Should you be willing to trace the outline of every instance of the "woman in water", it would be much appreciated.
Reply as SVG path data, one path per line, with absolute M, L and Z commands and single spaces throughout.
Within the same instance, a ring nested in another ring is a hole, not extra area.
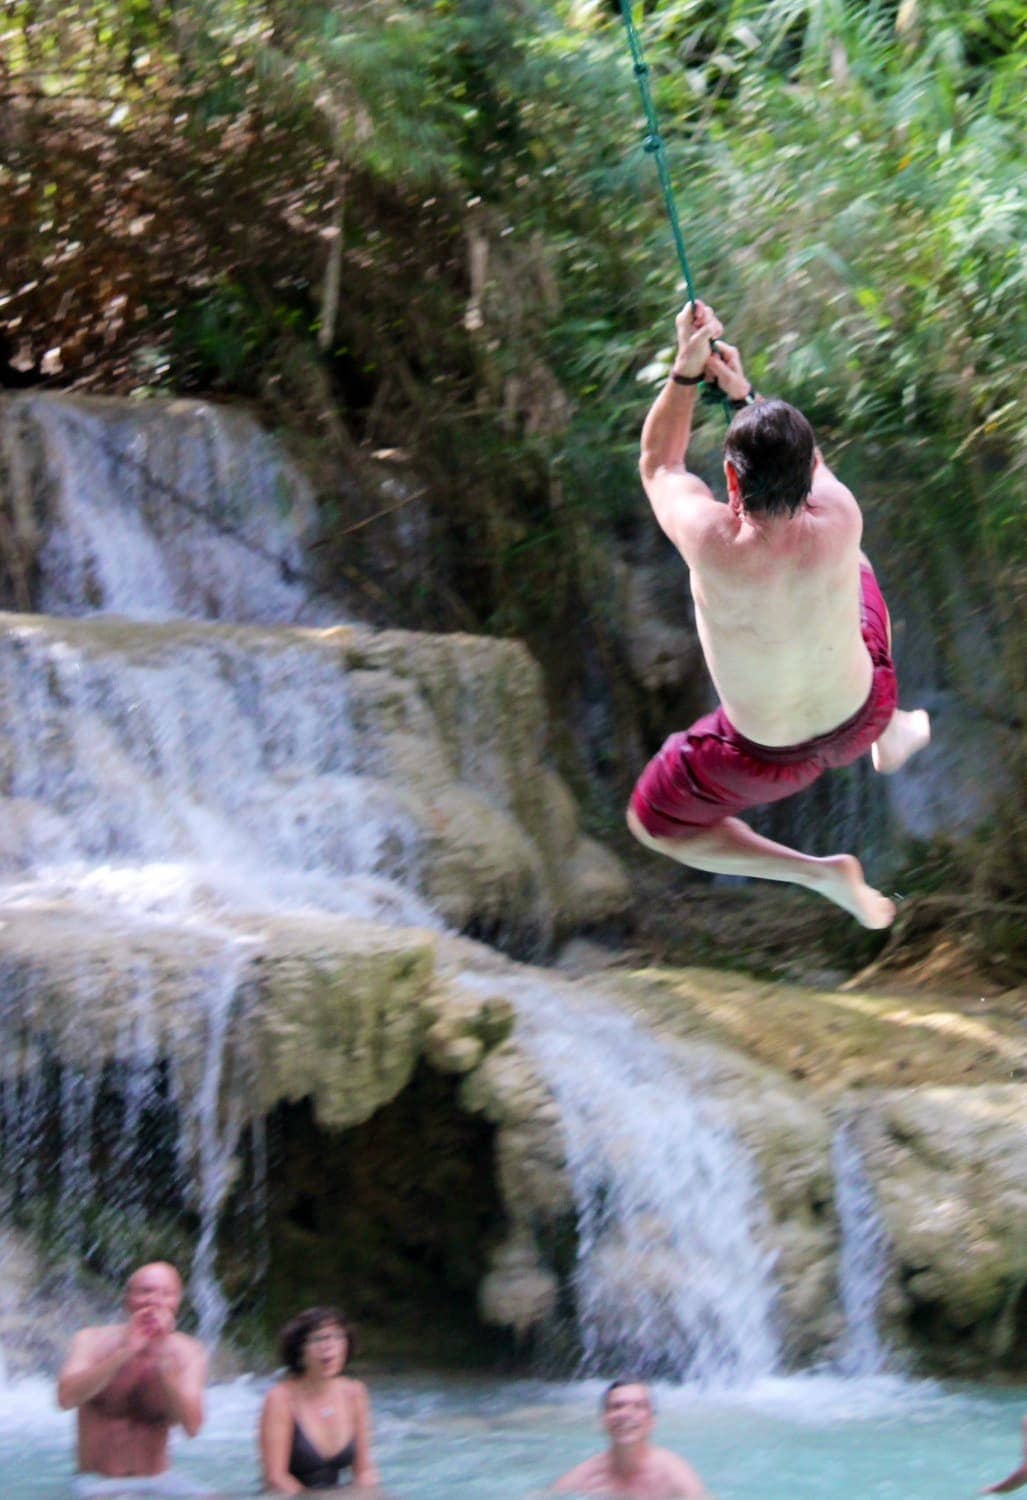
M 379 1482 L 370 1453 L 370 1406 L 365 1385 L 342 1374 L 353 1347 L 351 1333 L 341 1312 L 329 1307 L 314 1307 L 299 1314 L 282 1329 L 278 1347 L 289 1374 L 269 1391 L 263 1406 L 260 1427 L 260 1444 L 265 1483 L 273 1493 L 290 1495 L 337 1488 L 350 1483 L 372 1487 Z

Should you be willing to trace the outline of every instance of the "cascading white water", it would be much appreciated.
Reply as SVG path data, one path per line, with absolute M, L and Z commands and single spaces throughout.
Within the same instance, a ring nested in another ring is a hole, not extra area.
M 414 889 L 417 852 L 396 807 L 376 801 L 374 780 L 358 774 L 367 754 L 350 722 L 346 676 L 335 656 L 265 633 L 239 638 L 191 626 L 181 635 L 173 628 L 56 634 L 14 620 L 0 637 L 0 688 L 19 713 L 0 725 L 9 746 L 10 787 L 47 858 L 11 872 L 0 890 L 0 915 L 60 904 L 127 933 L 145 934 L 171 927 L 192 931 L 215 955 L 197 966 L 191 1005 L 202 1046 L 187 1089 L 176 1089 L 184 1154 L 200 1223 L 191 1281 L 205 1334 L 216 1334 L 224 1314 L 214 1263 L 215 1230 L 239 1140 L 239 1081 L 226 1035 L 238 986 L 240 945 L 260 918 L 290 910 L 366 915 L 405 925 L 439 925 Z M 579 1211 L 582 1254 L 578 1293 L 587 1359 L 600 1364 L 614 1349 L 645 1370 L 708 1380 L 749 1378 L 775 1367 L 770 1269 L 751 1232 L 757 1198 L 749 1162 L 729 1131 L 701 1106 L 659 1045 L 623 1017 L 588 1005 L 572 1018 L 554 992 L 517 987 L 515 998 L 564 1115 Z M 87 1142 L 97 1079 L 67 1070 L 62 1077 L 77 1124 L 62 1147 L 62 1169 L 79 1203 L 89 1198 Z M 147 967 L 136 951 L 137 1012 L 125 1046 L 128 1101 L 152 1078 L 154 1026 L 147 1022 Z M 72 1231 L 80 1248 L 89 1238 L 78 1223 Z M 81 1014 L 98 1003 L 83 991 Z
M 99 1256 L 115 1275 L 129 1271 L 132 1258 L 147 1251 L 155 1212 L 173 1217 L 178 1208 L 195 1207 L 199 1229 L 191 1280 L 202 1336 L 216 1342 L 226 1312 L 214 1270 L 214 1247 L 219 1215 L 234 1184 L 234 1161 L 241 1132 L 251 1061 L 244 1043 L 228 1046 L 228 1027 L 238 1005 L 245 944 L 235 935 L 196 923 L 192 934 L 207 939 L 210 954 L 185 975 L 175 1002 L 182 1034 L 196 1040 L 162 1064 L 157 977 L 144 958 L 129 961 L 130 982 L 112 1051 L 95 1048 L 88 1028 L 102 1008 L 112 976 L 84 955 L 80 966 L 69 956 L 61 989 L 68 1003 L 50 1030 L 32 1006 L 32 973 L 11 972 L 0 990 L 0 1047 L 7 1062 L 3 1082 L 0 1164 L 8 1198 L 15 1203 L 48 1198 L 49 1238 L 63 1265 Z M 161 1123 L 175 1109 L 179 1126 L 179 1161 L 168 1158 Z M 55 1119 L 49 1114 L 47 1079 L 57 1079 L 59 1108 Z
M 244 1045 L 249 943 L 266 919 L 303 914 L 351 916 L 437 929 L 441 921 L 419 893 L 420 832 L 376 775 L 376 744 L 356 725 L 343 658 L 320 633 L 152 622 L 175 614 L 291 619 L 298 601 L 233 542 L 210 542 L 143 480 L 153 468 L 247 526 L 271 515 L 274 478 L 258 483 L 244 464 L 229 484 L 223 418 L 189 410 L 171 437 L 126 419 L 124 431 L 89 431 L 89 414 L 56 406 L 43 448 L 61 499 L 42 557 L 45 599 L 55 612 L 146 616 L 145 625 L 110 618 L 60 624 L 8 616 L 0 630 L 0 739 L 4 752 L 0 834 L 0 923 L 67 917 L 74 947 L 61 959 L 59 1035 L 33 1029 L 33 1004 L 53 979 L 16 954 L 0 997 L 5 1173 L 22 1202 L 36 1191 L 43 1135 L 64 1191 L 57 1216 L 70 1253 L 89 1254 L 105 1225 L 94 1214 L 98 1170 L 129 1186 L 115 1213 L 145 1230 L 148 1175 L 166 1187 L 170 1213 L 191 1206 L 199 1224 L 190 1282 L 205 1336 L 216 1337 L 225 1312 L 214 1255 L 217 1221 L 231 1187 L 252 1074 Z M 509 981 L 526 1036 L 562 1111 L 580 1223 L 579 1311 L 587 1361 L 709 1381 L 751 1379 L 776 1365 L 771 1264 L 759 1245 L 756 1183 L 745 1151 L 661 1046 L 624 1016 L 583 995 L 568 1008 L 564 989 Z M 468 732 L 458 704 L 456 771 L 492 808 L 512 805 L 521 791 L 496 746 Z M 113 1067 L 121 1135 L 101 1169 L 90 1141 Z M 101 1054 L 74 1027 L 108 1009 L 112 978 L 119 987 L 118 1039 Z M 459 657 L 454 675 L 462 700 L 489 695 L 487 717 L 503 722 L 503 687 L 466 671 Z M 153 1121 L 177 1108 L 178 1165 L 152 1160 Z M 60 1129 L 45 1121 L 46 1078 L 56 1074 L 62 1097 Z M 172 981 L 158 955 L 175 952 Z
M 28 511 L 44 513 L 44 536 L 38 558 L 40 602 L 46 612 L 64 615 L 111 613 L 137 619 L 206 618 L 292 622 L 322 619 L 326 611 L 313 607 L 304 574 L 303 536 L 315 520 L 312 496 L 301 472 L 287 461 L 280 447 L 240 410 L 187 401 L 159 405 L 26 396 L 6 404 L 0 415 L 0 431 L 29 426 L 42 457 Z
M 839 1256 L 839 1293 L 845 1317 L 845 1332 L 837 1363 L 844 1374 L 871 1375 L 884 1371 L 888 1362 L 888 1351 L 878 1335 L 877 1310 L 880 1293 L 888 1267 L 888 1241 L 871 1184 L 864 1168 L 853 1118 L 845 1118 L 837 1128 L 832 1141 L 832 1161 L 841 1244 Z
M 0 734 L 8 747 L 10 796 L 21 813 L 18 835 L 0 853 L 12 879 L 0 889 L 0 907 L 66 898 L 149 919 L 179 915 L 310 909 L 430 926 L 436 920 L 412 889 L 417 853 L 411 826 L 372 778 L 358 776 L 360 752 L 348 715 L 346 673 L 334 656 L 265 637 L 247 640 L 190 634 L 142 638 L 130 649 L 101 651 L 104 641 L 57 638 L 18 619 L 0 635 Z
M 641 1376 L 685 1379 L 706 1384 L 746 1383 L 777 1368 L 780 1354 L 774 1323 L 773 1257 L 759 1243 L 760 1200 L 752 1162 L 738 1138 L 701 1092 L 701 1085 L 650 1033 L 599 996 L 552 987 L 534 980 L 519 980 L 504 986 L 523 1024 L 523 1039 L 558 1102 L 578 1220 L 577 1308 L 586 1371 L 632 1371 Z
M 220 1213 L 233 1183 L 236 1154 L 245 1121 L 247 1071 L 243 1049 L 229 1049 L 228 1042 L 232 1013 L 238 1000 L 247 944 L 228 944 L 198 996 L 204 1024 L 199 1085 L 190 1101 L 180 1089 L 178 1101 L 183 1124 L 179 1138 L 180 1171 L 198 1211 L 199 1227 L 190 1276 L 191 1301 L 197 1312 L 199 1337 L 210 1343 L 217 1343 L 229 1310 L 216 1275 L 216 1241 Z M 225 1078 L 233 1070 L 241 1076 Z

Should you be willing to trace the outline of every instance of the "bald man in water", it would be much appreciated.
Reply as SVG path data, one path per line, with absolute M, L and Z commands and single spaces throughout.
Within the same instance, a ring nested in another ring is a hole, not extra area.
M 610 1442 L 607 1451 L 578 1465 L 553 1485 L 552 1492 L 608 1497 L 612 1500 L 709 1500 L 708 1493 L 699 1477 L 687 1463 L 669 1451 L 653 1446 L 649 1441 L 654 1423 L 651 1395 L 646 1384 L 617 1380 L 604 1391 L 601 1408 L 602 1425 Z
M 711 309 L 696 300 L 677 319 L 677 354 L 671 374 L 642 427 L 640 474 L 657 521 L 689 567 L 697 630 L 721 706 L 684 732 L 672 735 L 638 780 L 628 810 L 628 827 L 644 845 L 699 870 L 795 883 L 828 898 L 869 928 L 887 928 L 896 916 L 893 902 L 867 884 L 858 860 L 848 853 L 816 858 L 761 837 L 735 814 L 797 793 L 830 769 L 850 764 L 869 750 L 876 771 L 891 774 L 930 740 L 928 715 L 898 709 L 888 612 L 868 560 L 861 551 L 862 518 L 856 499 L 825 465 L 806 417 L 784 401 L 762 401 L 752 390 L 737 350 L 721 340 L 722 326 Z M 723 447 L 728 503 L 718 502 L 705 483 L 685 466 L 698 385 L 714 379 L 736 410 Z
M 162 1475 L 161 1492 L 196 1493 L 187 1483 L 168 1473 L 168 1442 L 171 1426 L 181 1425 L 189 1437 L 195 1437 L 203 1422 L 203 1398 L 207 1360 L 200 1342 L 174 1329 L 183 1291 L 178 1271 L 169 1263 L 157 1262 L 140 1267 L 128 1280 L 124 1301 L 126 1320 L 118 1324 L 84 1329 L 75 1335 L 58 1381 L 58 1401 L 62 1409 L 78 1409 L 77 1461 L 80 1475 L 96 1475 L 106 1479 L 144 1479 Z

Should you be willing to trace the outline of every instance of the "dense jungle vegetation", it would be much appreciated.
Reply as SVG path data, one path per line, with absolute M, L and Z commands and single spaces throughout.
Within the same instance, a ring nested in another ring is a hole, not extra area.
M 622 793 L 638 760 L 638 706 L 620 672 L 612 556 L 640 519 L 634 460 L 640 416 L 670 352 L 672 317 L 682 293 L 615 0 L 7 0 L 0 53 L 1 376 L 4 383 L 120 393 L 183 392 L 255 400 L 268 421 L 304 435 L 330 525 L 321 563 L 365 592 L 368 608 L 409 624 L 523 634 L 548 664 L 555 695 L 588 698 L 588 674 L 613 684 L 606 757 L 591 766 Z M 825 441 L 907 474 L 920 496 L 901 521 L 928 568 L 939 539 L 991 579 L 1020 727 L 1027 707 L 1025 480 L 1027 466 L 1027 186 L 1023 130 L 1027 103 L 1027 0 L 647 0 L 637 9 L 696 285 L 725 315 L 755 381 L 806 408 Z M 338 481 L 385 450 L 408 461 L 430 522 L 418 584 L 393 601 L 371 500 Z M 1027 886 L 1024 825 L 1013 816 L 993 834 L 976 874 L 996 897 L 1022 899 Z

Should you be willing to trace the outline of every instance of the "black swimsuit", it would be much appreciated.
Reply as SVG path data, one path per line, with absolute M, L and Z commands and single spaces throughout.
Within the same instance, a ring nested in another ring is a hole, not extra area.
M 338 1487 L 340 1480 L 340 1471 L 353 1467 L 356 1447 L 355 1438 L 351 1438 L 347 1445 L 332 1457 L 325 1457 L 314 1447 L 294 1416 L 293 1434 L 288 1469 L 289 1474 L 310 1490 L 324 1490 Z

